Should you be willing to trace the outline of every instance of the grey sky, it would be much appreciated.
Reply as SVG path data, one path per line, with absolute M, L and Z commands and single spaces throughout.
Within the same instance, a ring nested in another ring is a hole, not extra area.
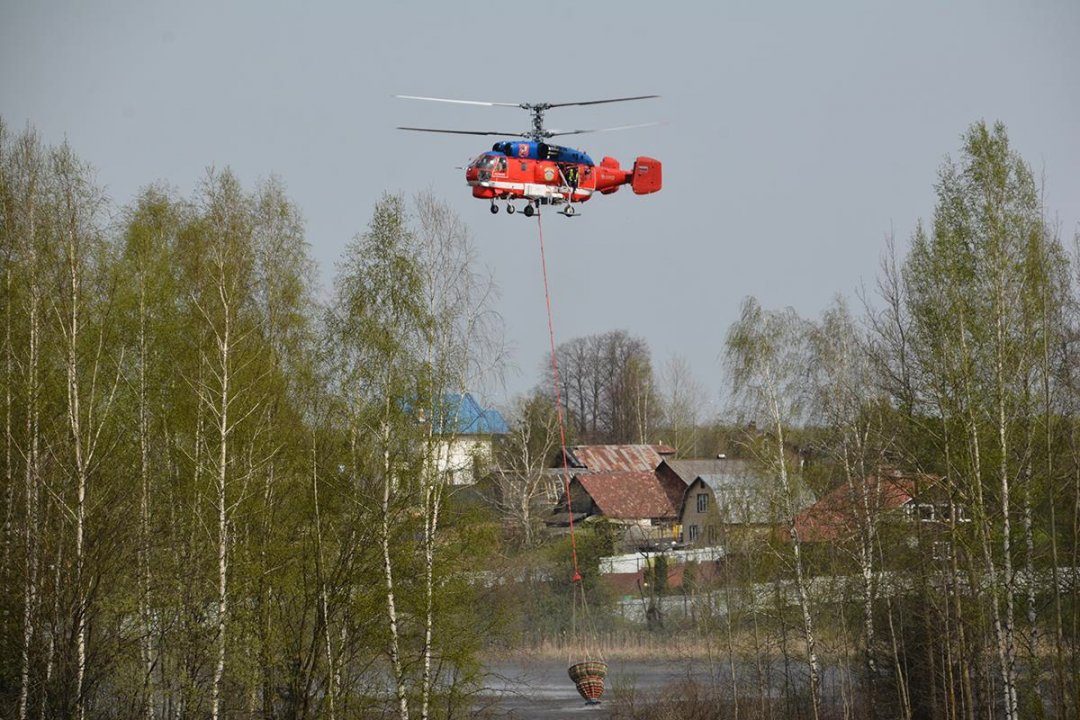
M 395 125 L 525 130 L 529 119 L 523 111 L 392 100 L 395 93 L 515 102 L 568 101 L 656 93 L 660 100 L 549 111 L 549 127 L 589 127 L 667 120 L 666 126 L 574 138 L 595 159 L 608 154 L 626 165 L 641 153 L 664 161 L 665 190 L 638 198 L 627 189 L 588 202 L 581 218 L 544 217 L 557 340 L 620 328 L 648 339 L 658 368 L 675 352 L 686 357 L 713 398 L 723 385 L 722 341 L 743 297 L 755 294 L 766 307 L 790 306 L 813 317 L 835 296 L 874 282 L 886 235 L 893 231 L 902 252 L 917 220 L 931 216 L 936 170 L 971 122 L 1003 120 L 1015 147 L 1046 180 L 1046 205 L 1070 241 L 1080 220 L 1080 4 L 1074 0 L 1019 2 L 984 1 L 679 3 L 551 2 L 535 4 L 451 2 L 287 3 L 5 2 L 0 9 L 0 115 L 17 128 L 31 122 L 51 144 L 67 137 L 120 206 L 150 182 L 164 179 L 188 195 L 210 165 L 232 167 L 246 183 L 277 173 L 306 215 L 308 240 L 328 286 L 342 248 L 366 223 L 380 193 L 429 189 L 452 205 L 471 227 L 481 257 L 502 289 L 501 306 L 517 370 L 508 376 L 507 393 L 524 391 L 537 382 L 548 344 L 535 222 L 489 213 L 487 203 L 471 199 L 459 167 L 494 139 L 400 133 Z

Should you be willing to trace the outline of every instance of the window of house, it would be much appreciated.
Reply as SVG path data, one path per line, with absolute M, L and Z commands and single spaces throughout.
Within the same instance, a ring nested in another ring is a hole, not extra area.
M 714 525 L 708 525 L 707 530 L 708 543 L 711 545 L 715 545 L 718 540 L 718 528 Z
M 704 513 L 708 511 L 708 493 L 700 493 L 696 495 L 697 508 L 697 512 Z
M 970 522 L 970 517 L 968 516 L 964 507 L 959 505 L 940 504 L 937 510 L 940 518 L 944 523 L 954 519 L 957 523 Z
M 935 520 L 935 510 L 933 505 L 925 504 L 918 506 L 918 515 L 920 520 L 924 522 L 931 522 Z
M 696 525 L 690 525 L 688 529 L 688 541 L 692 543 L 696 541 L 699 535 L 699 527 Z

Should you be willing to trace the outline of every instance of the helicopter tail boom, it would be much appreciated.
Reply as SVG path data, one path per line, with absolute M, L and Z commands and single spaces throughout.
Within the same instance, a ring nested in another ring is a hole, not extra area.
M 639 156 L 630 169 L 624 169 L 620 167 L 618 161 L 610 157 L 604 157 L 601 162 L 596 168 L 596 189 L 602 194 L 610 194 L 616 192 L 623 185 L 629 185 L 635 194 L 641 195 L 654 193 L 662 189 L 662 166 L 661 162 L 651 157 Z
M 656 159 L 644 156 L 640 156 L 635 160 L 630 181 L 631 187 L 635 194 L 649 194 L 659 191 L 662 186 L 662 163 Z

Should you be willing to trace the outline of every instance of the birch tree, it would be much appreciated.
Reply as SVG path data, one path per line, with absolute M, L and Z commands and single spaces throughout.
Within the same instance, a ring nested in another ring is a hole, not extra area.
M 451 570 L 455 558 L 445 554 L 442 525 L 452 467 L 445 464 L 445 448 L 458 432 L 457 398 L 483 376 L 500 352 L 486 344 L 495 318 L 489 309 L 493 291 L 489 280 L 475 273 L 467 230 L 446 207 L 426 195 L 417 198 L 415 221 L 401 197 L 386 196 L 377 204 L 367 231 L 353 240 L 340 267 L 327 328 L 337 353 L 336 378 L 352 447 L 350 467 L 355 479 L 357 511 L 375 526 L 380 552 L 385 645 L 396 715 L 404 720 L 416 711 L 423 719 L 431 716 L 436 689 L 454 690 L 438 672 L 461 674 L 465 656 L 454 649 L 467 647 L 468 632 L 439 638 L 439 628 L 452 621 L 454 589 Z
M 210 480 L 209 504 L 213 511 L 214 575 L 214 653 L 210 716 L 220 718 L 223 701 L 232 694 L 225 691 L 229 644 L 242 639 L 229 637 L 235 608 L 230 591 L 234 560 L 243 556 L 236 553 L 239 510 L 249 501 L 253 476 L 266 460 L 256 440 L 264 430 L 261 414 L 265 400 L 264 371 L 256 362 L 262 350 L 259 340 L 260 316 L 253 306 L 252 287 L 255 261 L 252 203 L 232 172 L 210 172 L 200 191 L 197 219 L 182 235 L 183 253 L 190 264 L 184 271 L 198 352 L 195 375 L 188 378 L 198 406 L 205 414 L 213 431 L 203 434 L 199 420 L 193 442 L 195 472 Z M 247 655 L 240 653 L 236 659 L 241 663 Z
M 155 669 L 167 666 L 160 629 L 166 626 L 161 589 L 167 585 L 168 554 L 159 551 L 157 539 L 173 529 L 158 518 L 167 517 L 170 506 L 168 488 L 171 439 L 165 429 L 179 419 L 168 414 L 174 388 L 175 359 L 183 353 L 178 337 L 177 301 L 179 294 L 172 265 L 178 234 L 188 219 L 183 208 L 166 187 L 150 187 L 143 191 L 127 215 L 118 265 L 119 275 L 127 281 L 121 284 L 122 302 L 117 324 L 121 327 L 119 335 L 130 339 L 126 346 L 130 369 L 126 385 L 128 389 L 128 424 L 138 444 L 134 464 L 138 479 L 138 529 L 137 566 L 138 610 L 141 627 L 139 658 L 141 669 L 141 715 L 150 720 L 164 697 L 164 683 L 154 683 Z
M 913 349 L 925 407 L 937 416 L 948 477 L 965 494 L 974 518 L 969 528 L 962 528 L 961 537 L 968 537 L 990 589 L 986 598 L 1000 683 L 999 692 L 1007 719 L 1020 715 L 1018 683 L 1018 536 L 1031 533 L 1023 524 L 1033 480 L 1031 424 L 1039 411 L 1033 400 L 1040 366 L 1038 348 L 1047 340 L 1058 347 L 1061 328 L 1038 309 L 1036 299 L 1061 292 L 1051 288 L 1061 281 L 1047 271 L 1061 255 L 1045 231 L 1037 191 L 1028 166 L 1010 148 L 1004 126 L 978 123 L 966 132 L 961 162 L 946 161 L 941 171 L 932 233 L 917 232 L 903 272 L 912 322 Z
M 799 492 L 792 475 L 785 435 L 790 428 L 804 420 L 809 383 L 808 373 L 809 363 L 806 323 L 793 310 L 765 311 L 753 297 L 743 302 L 739 319 L 729 330 L 725 341 L 727 365 L 733 386 L 733 394 L 743 411 L 751 417 L 763 419 L 768 430 L 760 457 L 771 475 L 776 479 L 783 523 L 791 544 L 794 581 L 801 615 L 803 639 L 806 647 L 812 715 L 817 720 L 821 710 L 821 674 L 807 572 L 803 563 L 801 542 L 794 518 L 799 509 Z
M 486 379 L 498 373 L 502 360 L 499 318 L 493 308 L 497 293 L 493 280 L 476 269 L 475 251 L 467 227 L 447 205 L 427 192 L 415 197 L 419 265 L 429 330 L 422 335 L 424 366 L 430 387 L 426 395 L 429 402 L 424 471 L 421 475 L 424 571 L 423 577 L 424 613 L 420 715 L 422 720 L 429 720 L 432 696 L 437 680 L 433 666 L 436 659 L 436 592 L 446 585 L 438 577 L 437 566 L 441 532 L 440 522 L 446 494 L 459 468 L 441 467 L 437 459 L 463 432 L 468 432 L 448 398 L 463 397 L 467 391 L 479 391 Z M 469 458 L 473 465 L 490 462 L 491 458 Z M 441 643 L 444 654 L 449 643 Z
M 261 404 L 257 412 L 258 432 L 257 467 L 252 467 L 258 487 L 252 498 L 252 531 L 246 554 L 257 589 L 256 632 L 258 646 L 262 712 L 271 716 L 276 686 L 281 683 L 275 658 L 283 641 L 282 620 L 275 605 L 275 589 L 290 576 L 279 570 L 290 561 L 289 554 L 284 548 L 285 539 L 301 526 L 301 514 L 288 512 L 287 507 L 305 507 L 306 464 L 297 461 L 306 455 L 307 440 L 295 430 L 303 424 L 301 408 L 312 392 L 316 366 L 313 360 L 314 332 L 311 322 L 315 305 L 311 291 L 314 273 L 308 254 L 301 211 L 287 196 L 281 179 L 273 177 L 259 184 L 251 198 L 253 263 L 251 287 L 252 311 L 258 318 L 258 344 L 261 350 L 252 366 L 260 387 Z
M 356 508 L 376 526 L 381 565 L 386 650 L 398 718 L 409 718 L 409 689 L 398 607 L 401 570 L 395 561 L 398 554 L 395 539 L 402 529 L 404 514 L 415 491 L 423 444 L 413 410 L 427 389 L 420 382 L 419 368 L 423 354 L 422 336 L 430 331 L 431 320 L 424 303 L 423 281 L 414 253 L 415 238 L 408 228 L 403 199 L 387 195 L 377 204 L 367 231 L 348 245 L 335 285 L 335 296 L 328 322 L 332 340 L 338 352 L 337 374 L 350 434 L 351 469 L 357 485 Z
M 558 418 L 554 404 L 550 399 L 536 395 L 528 399 L 519 398 L 514 407 L 511 431 L 498 447 L 498 468 L 495 479 L 495 493 L 493 499 L 496 509 L 521 538 L 521 544 L 528 549 L 537 542 L 536 532 L 538 519 L 535 515 L 534 505 L 542 496 L 552 503 L 558 500 L 558 493 L 546 493 L 546 473 L 560 445 Z
M 848 490 L 858 535 L 856 556 L 861 579 L 864 680 L 871 709 L 875 701 L 875 680 L 877 676 L 875 613 L 879 582 L 878 573 L 878 529 L 883 480 L 881 474 L 890 444 L 887 425 L 890 419 L 884 402 L 879 399 L 863 333 L 856 323 L 843 300 L 838 298 L 826 311 L 812 333 L 812 415 L 825 431 L 823 448 L 839 471 Z
M 74 481 L 74 504 L 69 510 L 74 517 L 74 601 L 72 624 L 76 647 L 74 701 L 74 716 L 83 720 L 86 710 L 87 628 L 92 610 L 87 592 L 91 581 L 86 561 L 87 527 L 87 495 L 91 479 L 101 462 L 102 434 L 108 422 L 119 382 L 117 358 L 109 358 L 108 313 L 112 290 L 107 282 L 101 282 L 104 244 L 97 224 L 103 201 L 100 191 L 93 185 L 87 167 L 80 163 L 66 144 L 51 154 L 51 202 L 58 216 L 55 238 L 64 255 L 59 284 L 61 290 L 53 313 L 62 337 L 66 382 L 66 414 L 71 456 L 66 462 Z
M 14 484 L 16 458 L 20 458 L 22 480 L 21 553 L 22 566 L 18 575 L 22 591 L 18 606 L 21 610 L 21 628 L 13 647 L 19 647 L 17 719 L 26 720 L 30 708 L 32 676 L 40 586 L 41 544 L 40 529 L 42 478 L 42 350 L 47 294 L 44 268 L 47 258 L 45 207 L 47 182 L 46 153 L 36 133 L 28 129 L 16 137 L 6 149 L 4 167 L 5 201 L 4 224 L 6 272 L 5 285 L 12 304 L 7 306 L 7 313 L 18 310 L 18 324 L 8 317 L 5 329 L 5 338 L 17 337 L 6 350 L 6 394 L 8 406 L 6 449 L 6 475 Z M 17 435 L 13 420 L 15 402 L 22 408 L 22 425 Z

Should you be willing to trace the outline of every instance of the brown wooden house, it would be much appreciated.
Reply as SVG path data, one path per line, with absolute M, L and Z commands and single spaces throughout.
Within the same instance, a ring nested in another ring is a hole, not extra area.
M 719 458 L 714 460 L 680 466 L 677 461 L 669 464 L 659 472 L 696 472 L 696 477 L 689 483 L 680 502 L 679 517 L 682 543 L 687 546 L 700 547 L 727 545 L 759 539 L 770 532 L 776 521 L 775 504 L 771 484 L 749 460 Z
M 568 512 L 573 514 L 574 523 L 585 522 L 591 519 L 604 518 L 622 527 L 624 539 L 628 545 L 635 547 L 664 540 L 674 541 L 673 528 L 678 515 L 676 509 L 654 472 L 617 471 L 596 473 L 580 473 L 573 476 L 570 485 L 570 503 L 566 503 L 565 496 L 561 499 L 553 517 L 561 520 Z

